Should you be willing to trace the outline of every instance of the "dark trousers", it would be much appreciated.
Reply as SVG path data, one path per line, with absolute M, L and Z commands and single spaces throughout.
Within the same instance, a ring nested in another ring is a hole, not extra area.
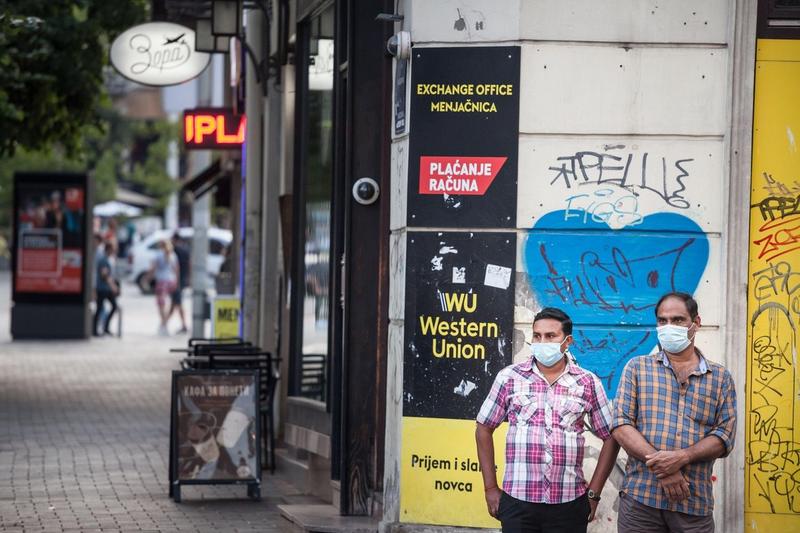
M 713 533 L 715 529 L 713 515 L 703 516 L 690 515 L 674 511 L 664 510 L 648 506 L 636 500 L 625 493 L 620 491 L 618 522 L 618 533 L 636 533 L 644 531 L 651 533 Z
M 557 504 L 532 503 L 516 499 L 503 492 L 501 496 L 498 512 L 498 517 L 501 521 L 503 533 L 583 533 L 587 532 L 588 518 L 591 511 L 588 498 L 585 494 L 573 501 Z
M 109 301 L 111 305 L 111 311 L 106 315 L 103 332 L 110 333 L 109 329 L 109 325 L 112 318 L 117 309 L 116 297 L 111 291 L 97 291 L 96 302 L 96 309 L 93 320 L 93 333 L 97 335 L 97 328 L 99 320 L 100 312 L 104 305 L 105 300 Z

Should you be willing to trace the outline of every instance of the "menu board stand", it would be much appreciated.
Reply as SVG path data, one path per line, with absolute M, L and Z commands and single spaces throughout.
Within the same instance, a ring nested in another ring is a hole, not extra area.
M 261 499 L 261 432 L 259 410 L 259 370 L 180 370 L 172 373 L 169 469 L 169 496 L 176 502 L 181 502 L 181 486 L 188 485 L 231 484 L 247 486 L 248 497 L 254 500 Z

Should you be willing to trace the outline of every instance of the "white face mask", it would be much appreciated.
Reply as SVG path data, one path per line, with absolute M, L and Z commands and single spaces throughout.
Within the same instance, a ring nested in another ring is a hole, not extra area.
M 694 338 L 694 335 L 690 340 L 688 333 L 689 328 L 675 325 L 665 325 L 657 327 L 657 334 L 658 340 L 664 350 L 669 353 L 679 353 L 686 349 Z
M 561 350 L 562 341 L 561 343 L 533 343 L 531 346 L 531 351 L 534 358 L 540 363 L 547 367 L 554 366 L 563 358 L 564 354 Z

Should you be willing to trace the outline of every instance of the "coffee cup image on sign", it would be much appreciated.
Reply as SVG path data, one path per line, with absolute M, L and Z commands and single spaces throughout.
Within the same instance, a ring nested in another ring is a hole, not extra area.
M 250 426 L 250 417 L 246 414 L 238 410 L 230 410 L 227 414 L 217 435 L 217 442 L 222 446 L 226 448 L 232 448 L 236 445 L 244 431 Z
M 216 461 L 219 457 L 219 448 L 215 438 L 215 434 L 217 427 L 216 417 L 210 413 L 203 412 L 189 421 L 187 432 L 187 438 L 197 454 L 205 463 Z

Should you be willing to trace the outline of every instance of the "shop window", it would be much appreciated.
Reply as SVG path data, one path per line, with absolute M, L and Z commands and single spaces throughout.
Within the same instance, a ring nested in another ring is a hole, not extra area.
M 311 20 L 307 30 L 303 35 L 308 53 L 303 66 L 306 81 L 300 89 L 306 110 L 300 128 L 303 138 L 303 175 L 300 181 L 302 190 L 300 197 L 302 217 L 298 222 L 302 227 L 298 229 L 303 238 L 300 278 L 303 282 L 295 289 L 301 293 L 294 296 L 295 305 L 302 306 L 302 313 L 295 314 L 296 338 L 300 341 L 295 345 L 293 371 L 295 376 L 293 394 L 322 401 L 326 400 L 329 359 L 329 317 L 331 301 L 330 288 L 331 254 L 331 215 L 333 160 L 333 91 L 334 67 L 333 11 L 332 7 Z

